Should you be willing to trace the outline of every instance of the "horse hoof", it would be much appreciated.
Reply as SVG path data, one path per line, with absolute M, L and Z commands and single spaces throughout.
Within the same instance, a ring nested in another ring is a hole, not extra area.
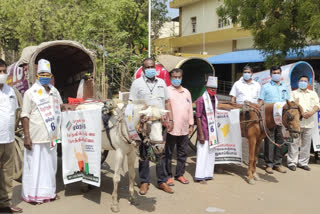
M 111 208 L 112 212 L 116 212 L 114 213 L 120 212 L 119 206 L 117 205 L 112 205 Z
M 133 198 L 132 198 L 130 199 L 129 200 L 131 205 L 135 206 L 139 205 L 137 199 Z
M 249 184 L 254 185 L 255 183 L 254 179 L 249 179 L 248 182 Z
M 256 181 L 260 181 L 260 177 L 258 176 L 254 176 L 254 180 Z

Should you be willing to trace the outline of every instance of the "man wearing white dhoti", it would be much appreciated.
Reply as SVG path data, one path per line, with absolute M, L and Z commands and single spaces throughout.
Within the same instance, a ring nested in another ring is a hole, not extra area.
M 208 80 L 206 84 L 206 90 L 203 95 L 196 100 L 196 115 L 198 139 L 197 148 L 197 156 L 195 176 L 195 180 L 200 182 L 202 184 L 206 184 L 206 180 L 212 180 L 213 176 L 215 157 L 215 151 L 214 147 L 218 144 L 217 137 L 215 119 L 215 111 L 217 104 L 216 94 L 217 84 L 217 77 L 209 76 Z
M 23 102 L 23 106 L 21 116 L 23 119 L 23 124 L 25 137 L 24 144 L 25 148 L 24 157 L 24 164 L 22 182 L 22 197 L 26 202 L 37 203 L 42 203 L 56 199 L 56 182 L 57 160 L 56 143 L 60 133 L 61 112 L 60 108 L 62 101 L 58 90 L 53 86 L 50 83 L 52 75 L 49 61 L 42 59 L 38 61 L 37 80 L 30 89 L 25 92 Z

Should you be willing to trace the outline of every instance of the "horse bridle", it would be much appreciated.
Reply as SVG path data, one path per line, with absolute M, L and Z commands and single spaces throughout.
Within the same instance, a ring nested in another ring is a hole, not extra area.
M 289 127 L 289 122 L 293 120 L 294 118 L 289 112 L 290 109 L 297 109 L 299 111 L 300 115 L 300 121 L 302 118 L 302 114 L 298 106 L 294 105 L 296 106 L 290 106 L 288 104 L 286 108 L 283 108 L 283 117 L 287 118 L 285 119 L 287 120 L 283 120 L 283 125 L 285 126 L 286 130 L 290 132 L 291 133 L 295 133 L 299 134 L 302 132 L 293 129 Z
M 149 152 L 150 160 L 155 161 L 156 159 L 155 155 L 157 154 L 159 155 L 163 154 L 159 151 L 163 150 L 163 145 L 164 147 L 163 141 L 159 142 L 155 141 L 151 141 L 150 136 L 152 123 L 160 121 L 161 122 L 163 122 L 163 118 L 150 117 L 146 116 L 141 116 L 140 119 L 140 121 L 136 128 L 136 129 L 138 133 L 143 139 L 141 143 L 145 144 L 149 146 L 149 148 L 152 147 Z
M 283 144 L 278 144 L 269 136 L 268 131 L 265 124 L 265 120 L 263 116 L 262 117 L 261 109 L 257 107 L 250 104 L 251 103 L 247 103 L 244 105 L 248 105 L 247 108 L 248 108 L 254 111 L 258 117 L 260 119 L 256 120 L 251 120 L 254 121 L 262 121 L 262 123 L 263 129 L 265 133 L 267 138 L 269 139 L 271 143 L 280 148 Z M 292 115 L 288 112 L 288 110 L 293 109 L 298 109 L 298 110 L 300 114 L 300 121 L 302 118 L 302 114 L 299 107 L 297 106 L 295 106 L 291 107 L 287 105 L 287 106 L 288 107 L 283 109 L 284 113 L 283 116 L 289 114 L 286 118 L 290 118 L 290 121 L 294 119 Z M 300 135 L 300 132 L 290 128 L 288 125 L 287 120 L 286 123 L 287 126 L 285 126 L 287 130 L 291 133 L 299 133 Z M 251 122 L 250 120 L 249 122 Z

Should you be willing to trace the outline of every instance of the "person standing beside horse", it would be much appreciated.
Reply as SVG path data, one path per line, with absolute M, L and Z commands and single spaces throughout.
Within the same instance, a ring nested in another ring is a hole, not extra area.
M 217 89 L 217 78 L 209 75 L 206 85 L 206 90 L 203 95 L 196 100 L 196 117 L 198 138 L 197 149 L 197 155 L 195 176 L 195 180 L 198 181 L 202 184 L 206 184 L 208 179 L 210 181 L 213 177 L 214 166 L 215 160 L 215 150 L 213 147 L 217 142 L 217 136 L 215 120 L 215 114 L 217 105 L 218 105 L 216 97 Z
M 151 58 L 147 58 L 143 60 L 142 67 L 144 74 L 133 82 L 131 87 L 130 92 L 129 100 L 136 101 L 140 100 L 144 100 L 148 104 L 157 106 L 168 111 L 169 122 L 167 126 L 169 132 L 171 132 L 173 128 L 173 118 L 171 106 L 169 98 L 168 90 L 166 84 L 163 80 L 156 77 L 155 61 Z M 146 194 L 148 190 L 150 182 L 150 175 L 149 160 L 143 160 L 143 156 L 139 161 L 139 175 L 141 180 L 141 184 L 139 193 L 142 195 Z M 167 174 L 165 168 L 165 160 L 163 156 L 159 162 L 156 165 L 157 182 L 159 186 L 159 188 L 168 193 L 172 193 L 174 192 L 167 184 Z M 141 144 L 139 149 L 141 154 L 146 151 L 145 144 Z
M 259 98 L 259 104 L 260 106 L 266 103 L 271 103 L 284 102 L 290 99 L 289 91 L 286 85 L 281 82 L 281 75 L 282 71 L 280 66 L 272 66 L 270 69 L 271 81 L 262 86 Z M 266 172 L 273 175 L 273 169 L 277 171 L 282 173 L 286 173 L 286 171 L 282 165 L 282 156 L 281 149 L 274 144 L 267 138 L 265 138 L 265 148 L 264 155 L 266 166 Z M 282 126 L 276 125 L 270 132 L 270 138 L 276 143 L 281 145 L 283 143 Z
M 170 98 L 170 102 L 172 106 L 173 116 L 174 123 L 175 125 L 172 131 L 167 134 L 167 139 L 165 149 L 166 168 L 168 175 L 168 179 L 167 183 L 170 187 L 174 185 L 172 173 L 172 156 L 174 149 L 175 145 L 177 145 L 177 163 L 176 170 L 175 179 L 184 184 L 188 184 L 189 182 L 184 176 L 185 170 L 185 166 L 187 155 L 187 150 L 189 139 L 193 131 L 194 120 L 193 115 L 192 101 L 190 92 L 185 88 L 181 86 L 183 73 L 183 70 L 175 68 L 170 72 L 171 82 L 171 86 L 168 87 Z
M 41 203 L 48 202 L 57 198 L 56 191 L 57 152 L 55 143 L 60 133 L 61 112 L 60 108 L 62 101 L 58 90 L 53 86 L 50 83 L 52 75 L 51 71 L 50 62 L 41 58 L 38 63 L 37 75 L 37 79 L 30 89 L 25 92 L 23 102 L 23 106 L 21 116 L 23 120 L 24 133 L 25 137 L 24 142 L 25 149 L 24 158 L 24 164 L 22 182 L 22 197 L 26 202 L 39 204 Z
M 233 103 L 242 104 L 245 102 L 243 101 L 248 101 L 252 103 L 258 103 L 258 99 L 260 94 L 261 87 L 260 84 L 252 79 L 253 71 L 251 67 L 246 65 L 243 69 L 243 75 L 239 80 L 235 82 L 229 94 L 231 97 L 231 102 Z
M 16 110 L 18 107 L 17 98 L 13 88 L 12 88 L 6 84 L 7 76 L 7 66 L 4 60 L 0 59 L 0 119 L 1 117 L 0 124 L 0 212 L 13 213 L 18 212 L 22 212 L 22 209 L 11 205 L 11 201 L 13 189 L 14 158 L 15 140 L 15 118 Z
M 312 169 L 308 166 L 310 155 L 311 139 L 312 133 L 312 129 L 316 124 L 314 121 L 312 116 L 317 113 L 320 108 L 319 98 L 316 92 L 308 89 L 309 83 L 309 76 L 301 76 L 298 83 L 299 89 L 291 92 L 291 100 L 298 100 L 303 109 L 303 118 L 300 123 L 301 131 L 299 138 L 294 139 L 293 143 L 289 143 L 288 158 L 288 168 L 293 171 L 296 171 L 297 166 L 305 170 L 309 171 Z M 300 151 L 299 150 L 299 144 L 301 138 L 301 142 Z

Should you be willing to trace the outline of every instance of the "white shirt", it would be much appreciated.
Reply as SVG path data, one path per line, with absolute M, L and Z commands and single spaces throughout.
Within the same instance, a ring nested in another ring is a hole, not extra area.
M 234 97 L 236 97 L 236 103 L 241 104 L 245 103 L 244 102 L 244 101 L 248 101 L 253 103 L 257 103 L 258 101 L 259 96 L 261 88 L 260 84 L 252 79 L 250 83 L 247 83 L 242 77 L 236 82 L 235 82 L 229 94 L 230 95 Z
M 131 86 L 129 99 L 134 101 L 141 100 L 145 100 L 148 105 L 153 105 L 158 106 L 163 109 L 165 109 L 165 101 L 169 99 L 169 95 L 166 83 L 161 79 L 156 77 L 154 81 L 150 80 L 143 76 L 133 81 Z
M 297 98 L 299 101 L 299 103 L 303 109 L 304 114 L 305 112 L 312 111 L 315 106 L 318 106 L 316 107 L 320 108 L 319 98 L 316 92 L 308 89 L 306 90 L 304 90 L 298 89 L 291 92 L 291 101 L 295 101 Z M 317 125 L 314 121 L 314 119 L 315 118 L 311 117 L 305 120 L 304 117 L 300 123 L 300 127 L 303 128 L 312 128 Z
M 15 136 L 15 113 L 18 106 L 16 95 L 14 91 L 11 87 L 6 84 L 4 84 L 2 90 L 0 90 L 0 144 L 3 144 L 10 143 L 14 142 Z
M 25 92 L 23 100 L 23 105 L 22 109 L 21 118 L 25 117 L 29 118 L 29 127 L 30 137 L 32 141 L 32 143 L 46 143 L 50 142 L 49 134 L 43 119 L 36 103 L 33 97 L 34 97 L 33 93 L 37 93 L 37 91 L 34 91 L 34 87 L 31 87 Z M 63 103 L 61 99 L 60 95 L 58 91 L 55 87 L 51 86 L 49 94 L 51 96 L 55 96 L 59 99 L 59 104 Z M 51 98 L 50 101 L 53 106 L 53 102 Z M 43 93 L 47 93 L 46 91 Z M 33 83 L 36 84 L 38 83 Z

